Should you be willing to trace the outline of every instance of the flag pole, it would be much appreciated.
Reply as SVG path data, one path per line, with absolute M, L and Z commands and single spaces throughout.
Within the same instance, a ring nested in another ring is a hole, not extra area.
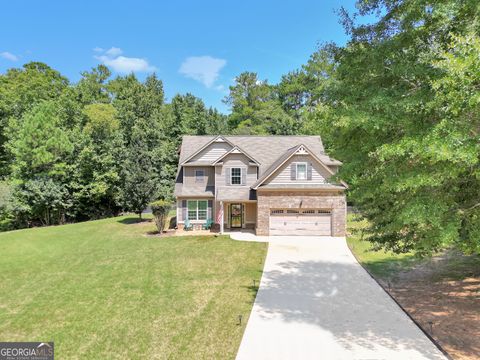
M 224 208 L 223 201 L 220 201 L 220 233 L 223 234 L 224 232 Z

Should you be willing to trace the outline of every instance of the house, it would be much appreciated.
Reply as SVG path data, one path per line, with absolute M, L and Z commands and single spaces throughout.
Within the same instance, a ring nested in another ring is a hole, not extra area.
M 175 187 L 175 194 L 177 202 L 177 224 L 180 229 L 187 218 L 192 225 L 199 226 L 210 218 L 222 232 L 226 229 L 247 228 L 255 229 L 257 235 L 321 235 L 344 236 L 346 224 L 346 184 L 341 181 L 334 181 L 332 177 L 342 163 L 325 154 L 320 136 L 183 136 Z

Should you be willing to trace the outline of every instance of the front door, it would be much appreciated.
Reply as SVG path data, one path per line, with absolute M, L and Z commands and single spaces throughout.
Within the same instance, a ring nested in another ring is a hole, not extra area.
M 242 204 L 231 204 L 230 207 L 230 223 L 232 228 L 241 228 L 242 226 Z

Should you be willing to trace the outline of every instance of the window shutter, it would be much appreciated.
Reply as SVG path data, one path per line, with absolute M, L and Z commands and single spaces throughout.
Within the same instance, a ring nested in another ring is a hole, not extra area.
M 296 165 L 297 164 L 293 163 L 291 165 L 291 180 L 296 180 Z
M 185 221 L 187 218 L 187 202 L 186 200 L 182 200 L 182 219 L 180 220 Z
M 247 170 L 246 168 L 242 168 L 241 171 L 241 183 L 242 185 L 246 185 L 246 176 Z
M 307 180 L 312 180 L 312 163 L 308 163 L 307 166 Z
M 212 210 L 213 202 L 212 200 L 208 200 L 207 218 L 208 219 L 206 220 L 211 219 L 212 219 Z
M 225 184 L 227 185 L 231 185 L 230 180 L 231 182 L 231 169 L 227 167 L 226 169 L 225 167 Z

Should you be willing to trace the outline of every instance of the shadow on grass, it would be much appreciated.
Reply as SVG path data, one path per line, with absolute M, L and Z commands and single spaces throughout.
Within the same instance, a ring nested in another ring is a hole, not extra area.
M 155 230 L 151 230 L 146 232 L 146 235 L 149 236 L 165 237 L 169 237 L 169 233 L 167 231 L 163 230 L 161 234 L 156 228 Z
M 423 261 L 413 255 L 406 255 L 405 257 L 399 258 L 389 258 L 385 259 L 365 260 L 361 263 L 374 275 L 384 280 L 395 280 L 396 276 L 399 272 L 408 270 L 416 265 L 418 263 Z
M 412 275 L 424 277 L 434 282 L 445 280 L 462 280 L 469 277 L 480 277 L 480 256 L 476 255 L 465 255 L 454 249 L 448 249 L 439 254 L 430 257 L 420 258 L 412 254 L 388 255 L 382 257 L 369 254 L 378 254 L 375 250 L 365 249 L 363 253 L 365 257 L 361 262 L 374 276 L 384 280 L 396 281 L 398 277 L 404 277 L 407 275 Z
M 255 287 L 253 284 L 249 286 L 242 286 L 242 288 L 246 288 L 249 293 L 251 297 L 251 301 L 247 302 L 252 305 L 255 301 L 259 288 L 259 281 L 256 281 L 255 283 Z
M 117 221 L 118 222 L 125 225 L 137 224 L 140 223 L 150 222 L 153 220 L 151 219 L 147 219 L 143 218 L 141 219 L 137 217 L 127 217 L 129 218 L 124 218 Z

